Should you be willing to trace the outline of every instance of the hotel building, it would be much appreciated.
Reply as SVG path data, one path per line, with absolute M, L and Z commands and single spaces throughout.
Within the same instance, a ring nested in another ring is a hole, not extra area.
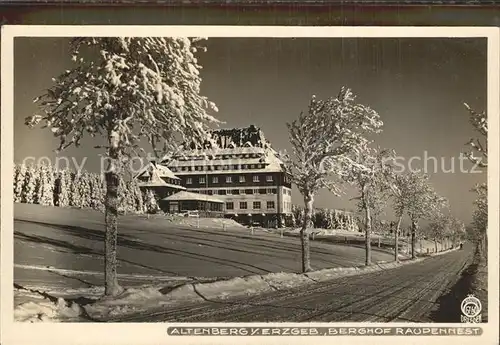
M 291 180 L 289 175 L 285 173 L 277 152 L 273 150 L 270 144 L 265 138 L 261 130 L 254 126 L 244 128 L 215 130 L 212 134 L 212 138 L 217 142 L 216 148 L 201 148 L 192 146 L 179 154 L 164 160 L 159 163 L 165 166 L 180 179 L 180 185 L 185 187 L 187 191 L 213 196 L 223 201 L 225 218 L 234 218 L 241 223 L 257 223 L 267 226 L 281 226 L 285 224 L 286 220 L 291 218 L 292 207 L 291 194 Z

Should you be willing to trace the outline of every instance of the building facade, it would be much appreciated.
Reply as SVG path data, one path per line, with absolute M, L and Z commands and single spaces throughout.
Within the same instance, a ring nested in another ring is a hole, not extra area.
M 165 166 L 152 161 L 134 177 L 137 181 L 140 189 L 144 192 L 150 189 L 154 191 L 157 198 L 161 200 L 165 198 L 181 191 L 185 191 L 187 189 L 181 184 L 181 179 L 173 174 L 172 171 Z
M 244 224 L 257 223 L 266 226 L 282 226 L 291 218 L 292 210 L 291 193 L 292 193 L 290 176 L 284 171 L 282 162 L 278 156 L 264 136 L 261 130 L 254 126 L 244 128 L 216 130 L 212 134 L 212 138 L 217 144 L 207 145 L 202 148 L 192 145 L 180 153 L 161 162 L 181 180 L 180 184 L 190 192 L 216 196 L 224 201 L 224 212 L 226 218 L 232 218 Z

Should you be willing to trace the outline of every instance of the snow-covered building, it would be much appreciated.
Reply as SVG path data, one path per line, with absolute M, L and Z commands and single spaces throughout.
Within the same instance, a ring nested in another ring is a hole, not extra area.
M 266 226 L 283 225 L 287 219 L 291 219 L 292 209 L 291 192 L 291 178 L 284 170 L 277 153 L 266 139 L 260 129 L 252 125 L 246 128 L 224 129 L 212 131 L 212 138 L 216 143 L 216 147 L 206 144 L 203 148 L 189 145 L 182 151 L 171 157 L 166 157 L 157 163 L 153 162 L 136 176 L 141 188 L 153 188 L 160 199 L 169 200 L 168 197 L 182 190 L 192 193 L 211 196 L 223 201 L 223 211 L 226 218 L 233 218 L 242 223 L 259 223 Z
M 161 164 L 157 164 L 156 162 L 151 162 L 137 173 L 135 177 L 141 190 L 145 190 L 152 189 L 159 200 L 186 189 L 181 183 L 181 179 L 174 174 L 169 168 Z

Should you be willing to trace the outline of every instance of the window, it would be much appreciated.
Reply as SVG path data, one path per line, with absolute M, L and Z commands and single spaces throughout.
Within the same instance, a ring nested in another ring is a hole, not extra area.
M 218 177 L 213 177 L 212 180 L 213 183 L 218 183 Z
M 230 176 L 226 176 L 226 183 L 232 183 L 232 177 Z
M 253 194 L 253 190 L 251 189 L 246 189 L 245 192 L 245 194 Z
M 209 195 L 213 195 L 213 191 L 211 190 L 207 190 L 208 194 Z
M 245 176 L 239 176 L 239 181 L 240 183 L 244 183 L 245 181 Z
M 271 175 L 267 175 L 266 178 L 267 183 L 268 182 L 272 182 L 273 180 L 273 176 Z
M 234 165 L 234 170 L 238 170 L 239 169 L 239 165 Z
M 260 180 L 258 175 L 254 175 L 253 178 L 253 182 L 259 182 Z
M 260 190 L 259 188 L 259 194 L 266 194 L 267 192 L 265 188 L 261 188 Z
M 254 169 L 255 167 L 255 165 L 253 164 L 249 166 L 251 167 L 249 168 Z
M 242 167 L 244 168 L 242 169 L 247 169 L 248 166 L 245 164 L 244 163 Z
M 188 167 L 188 171 L 192 171 L 192 167 Z
M 276 189 L 274 188 L 268 188 L 267 190 L 267 194 L 276 194 Z
M 218 194 L 221 195 L 226 195 L 226 190 L 218 190 Z
M 254 201 L 253 204 L 253 209 L 260 209 L 261 207 L 261 202 L 259 201 Z
M 182 171 L 186 171 L 186 167 L 182 167 L 181 169 Z
M 235 190 L 231 190 L 231 194 L 234 195 L 239 195 L 240 193 L 241 192 L 237 189 L 233 189 Z
M 206 183 L 206 181 L 205 177 L 200 177 L 199 179 L 199 183 L 202 184 Z
M 247 209 L 247 202 L 240 202 L 240 209 Z
M 259 189 L 253 189 L 253 194 L 259 194 Z
M 226 210 L 233 210 L 234 208 L 234 203 L 232 202 L 227 202 L 226 205 Z
M 273 209 L 275 208 L 275 204 L 274 201 L 267 201 L 267 209 Z
M 187 177 L 186 184 L 192 184 L 192 179 L 190 176 L 188 179 Z

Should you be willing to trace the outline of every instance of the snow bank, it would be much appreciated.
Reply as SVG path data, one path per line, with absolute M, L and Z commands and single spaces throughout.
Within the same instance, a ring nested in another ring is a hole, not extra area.
M 16 289 L 14 292 L 15 297 L 14 318 L 15 321 L 24 322 L 42 322 L 81 321 L 82 311 L 81 307 L 78 304 L 69 302 L 60 297 L 54 300 L 48 298 L 37 292 L 26 290 Z
M 147 286 L 139 288 L 128 288 L 119 296 L 115 298 L 103 298 L 90 305 L 84 307 L 89 316 L 95 319 L 106 319 L 138 313 L 142 311 L 154 310 L 166 305 L 184 302 L 193 302 L 200 301 L 203 299 L 195 293 L 191 284 L 187 284 L 174 289 L 168 293 L 162 293 L 163 286 Z
M 259 274 L 254 276 L 232 278 L 228 280 L 202 284 L 195 284 L 195 289 L 207 299 L 224 299 L 230 297 L 248 296 L 273 291 L 269 284 Z
M 263 280 L 270 285 L 272 289 L 279 290 L 292 288 L 303 285 L 312 283 L 311 279 L 307 275 L 291 273 L 286 273 L 280 272 L 282 273 L 272 273 L 262 276 Z
M 449 253 L 453 251 L 459 250 L 460 248 L 458 247 L 456 248 L 454 248 L 439 252 L 435 253 L 429 254 L 430 257 L 438 256 Z

